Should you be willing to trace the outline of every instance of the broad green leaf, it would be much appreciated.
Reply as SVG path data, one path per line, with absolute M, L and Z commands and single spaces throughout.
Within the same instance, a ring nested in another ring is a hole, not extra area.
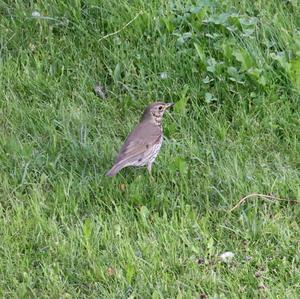
M 247 37 L 251 36 L 256 31 L 253 29 L 244 29 L 243 32 L 242 36 Z
M 267 82 L 267 80 L 265 76 L 264 77 L 263 69 L 253 68 L 251 68 L 247 70 L 247 74 L 254 80 L 259 84 L 263 86 L 265 86 Z
M 270 57 L 278 62 L 283 69 L 285 69 L 285 71 L 289 72 L 291 67 L 290 63 L 287 60 L 286 53 L 284 52 L 279 52 L 275 53 L 271 53 L 270 56 Z
M 198 7 L 194 7 L 190 10 L 192 14 L 195 14 L 198 22 L 201 23 L 202 23 L 203 20 L 206 14 L 207 10 L 207 9 L 208 8 L 204 7 L 196 6 Z
M 240 23 L 241 24 L 247 26 L 253 26 L 257 24 L 258 20 L 256 17 L 240 17 L 238 18 Z
M 225 25 L 227 21 L 230 16 L 230 14 L 228 13 L 223 13 L 217 16 L 214 16 L 211 18 L 211 22 L 217 25 Z
M 208 66 L 206 68 L 208 72 L 215 73 L 216 71 L 217 62 L 216 61 L 214 58 L 210 58 L 207 60 L 207 64 Z
M 250 68 L 255 66 L 255 63 L 253 59 L 249 53 L 244 49 L 240 48 L 233 51 L 233 55 L 236 59 L 238 61 L 241 63 L 241 70 L 244 71 L 248 70 Z
M 116 81 L 120 81 L 121 77 L 121 67 L 120 63 L 117 63 L 117 64 L 114 70 L 113 77 L 114 75 L 114 80 Z
M 257 68 L 251 68 L 247 70 L 247 74 L 248 74 L 252 77 L 257 80 L 259 79 L 262 72 L 262 70 Z
M 233 55 L 232 56 L 233 50 L 233 46 L 231 42 L 226 41 L 224 42 L 223 42 L 222 46 L 223 54 L 226 59 L 231 60 Z
M 216 96 L 215 98 L 213 94 L 207 92 L 206 94 L 205 92 L 205 102 L 208 103 L 208 104 L 212 102 L 217 101 L 217 100 Z
M 203 80 L 202 78 L 202 82 L 205 84 L 207 84 L 213 81 L 214 81 L 214 79 L 209 77 L 210 76 L 206 76 Z
M 239 77 L 239 73 L 237 69 L 234 67 L 228 67 L 227 69 L 227 73 L 231 76 L 235 78 L 238 78 Z
M 192 35 L 192 33 L 190 32 L 186 32 L 181 35 L 179 37 L 176 42 L 177 45 L 183 45 Z

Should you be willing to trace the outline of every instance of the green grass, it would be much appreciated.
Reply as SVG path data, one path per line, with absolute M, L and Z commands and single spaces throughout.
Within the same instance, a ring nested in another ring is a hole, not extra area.
M 280 298 L 300 298 L 300 205 L 287 202 L 268 202 L 253 198 L 230 214 L 229 210 L 244 196 L 251 193 L 271 194 L 290 200 L 300 200 L 300 7 L 298 1 L 212 1 L 145 1 L 139 0 L 39 1 L 0 1 L 0 271 L 0 297 L 5 298 Z M 154 181 L 150 180 L 145 169 L 125 169 L 115 178 L 104 177 L 124 139 L 138 120 L 145 106 L 156 100 L 175 101 L 177 106 L 164 119 L 165 141 L 153 170 Z M 108 98 L 104 101 L 93 93 L 93 85 L 99 81 L 105 86 Z M 217 256 L 226 251 L 236 254 L 229 264 L 221 262 Z M 135 20 L 116 34 L 102 38 L 120 29 L 137 15 Z M 35 10 L 41 14 L 38 18 L 30 17 Z

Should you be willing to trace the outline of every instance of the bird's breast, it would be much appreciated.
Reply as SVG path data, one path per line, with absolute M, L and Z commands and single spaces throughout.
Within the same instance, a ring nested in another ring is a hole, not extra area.
M 149 162 L 152 163 L 153 163 L 157 156 L 160 150 L 163 140 L 163 136 L 161 136 L 157 143 L 156 143 L 148 150 L 150 151 L 149 156 Z

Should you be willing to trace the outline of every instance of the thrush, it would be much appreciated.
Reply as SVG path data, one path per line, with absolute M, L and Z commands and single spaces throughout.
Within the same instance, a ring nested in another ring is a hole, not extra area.
M 171 107 L 174 103 L 155 102 L 148 106 L 145 110 L 139 123 L 128 136 L 117 157 L 115 163 L 111 169 L 107 172 L 106 176 L 114 176 L 122 169 L 129 166 L 146 166 L 150 174 L 151 172 L 152 165 L 156 158 L 160 150 L 163 140 L 162 118 L 167 108 Z

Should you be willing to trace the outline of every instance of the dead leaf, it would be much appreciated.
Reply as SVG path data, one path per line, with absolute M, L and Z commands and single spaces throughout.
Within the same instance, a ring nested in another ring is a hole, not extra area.
M 260 290 L 264 290 L 268 288 L 267 287 L 265 284 L 261 283 L 258 285 L 258 289 Z
M 116 272 L 115 268 L 111 267 L 108 267 L 107 272 L 108 276 L 112 277 L 113 276 L 114 276 Z

